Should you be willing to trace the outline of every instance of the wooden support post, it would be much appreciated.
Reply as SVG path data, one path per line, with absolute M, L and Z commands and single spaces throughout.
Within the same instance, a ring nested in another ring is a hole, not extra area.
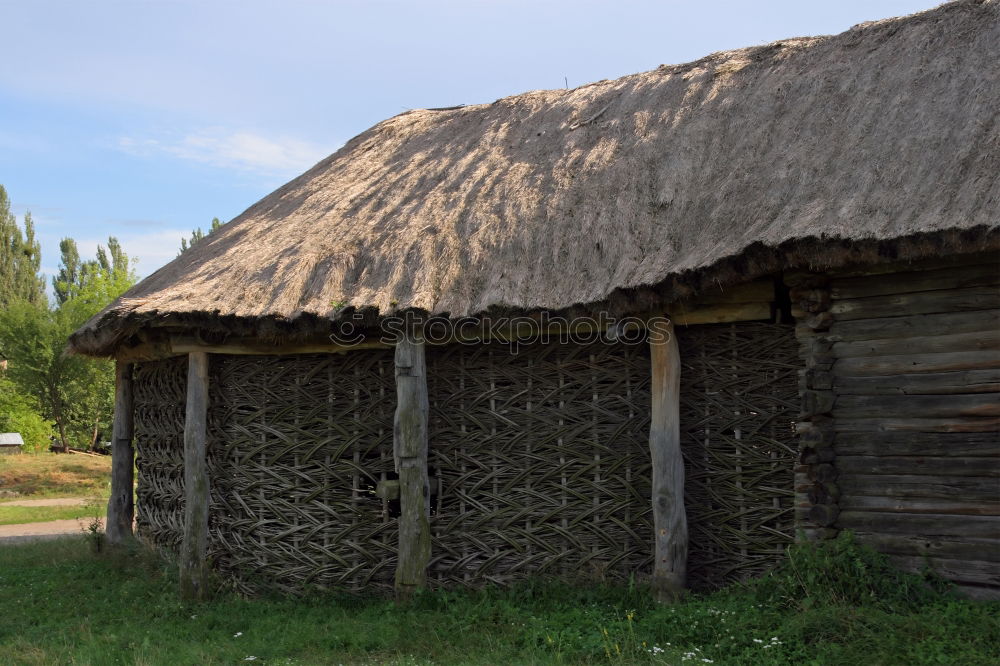
M 181 596 L 186 599 L 203 599 L 207 595 L 209 568 L 207 558 L 209 503 L 209 481 L 207 467 L 207 415 L 209 382 L 208 375 L 208 353 L 192 351 L 189 355 L 184 445 L 185 516 L 183 540 L 180 557 L 180 586 Z
M 419 333 L 407 332 L 397 345 L 395 352 L 395 372 L 397 391 L 397 405 L 394 421 L 394 460 L 399 479 L 400 514 L 399 519 L 399 549 L 395 583 L 398 596 L 403 599 L 426 584 L 426 573 L 431 551 L 429 519 L 430 493 L 427 463 L 428 451 L 428 417 L 429 409 L 424 342 Z
M 131 363 L 116 361 L 115 370 L 115 396 L 112 432 L 112 452 L 111 495 L 109 499 L 107 511 L 106 535 L 109 545 L 119 545 L 132 536 L 132 528 L 134 516 L 133 489 L 134 482 L 133 415 L 132 374 L 133 367 Z
M 672 323 L 660 321 L 650 328 L 651 363 L 652 367 L 650 448 L 652 464 L 652 497 L 655 537 L 655 556 L 653 578 L 654 593 L 659 601 L 675 601 L 682 595 L 686 584 L 686 571 L 688 547 L 687 519 L 684 504 L 684 465 L 681 452 L 679 422 L 680 362 L 678 346 Z

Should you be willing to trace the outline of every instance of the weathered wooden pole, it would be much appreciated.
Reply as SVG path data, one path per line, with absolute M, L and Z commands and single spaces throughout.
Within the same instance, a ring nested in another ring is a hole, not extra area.
M 186 599 L 202 599 L 207 595 L 209 570 L 207 558 L 209 503 L 209 481 L 207 467 L 207 415 L 209 382 L 208 375 L 208 354 L 204 352 L 191 352 L 189 355 L 184 445 L 185 518 L 183 540 L 180 556 L 180 595 Z
M 652 497 L 655 537 L 653 581 L 654 593 L 659 601 L 671 601 L 679 599 L 685 587 L 688 546 L 687 522 L 684 501 L 685 475 L 680 443 L 679 412 L 680 375 L 681 371 L 679 350 L 672 322 L 661 320 L 650 327 L 650 344 L 652 373 L 650 446 L 652 465 Z
M 429 409 L 424 342 L 419 333 L 409 329 L 398 342 L 395 351 L 395 372 L 397 391 L 397 405 L 394 420 L 394 460 L 399 479 L 400 514 L 399 519 L 399 548 L 395 584 L 399 598 L 406 598 L 414 591 L 425 586 L 427 569 L 430 560 L 431 544 L 429 521 L 430 493 L 427 463 L 428 453 L 428 417 Z
M 132 528 L 134 516 L 133 490 L 134 480 L 133 417 L 132 364 L 116 360 L 115 371 L 115 397 L 112 430 L 112 452 L 111 495 L 109 499 L 107 510 L 106 536 L 109 544 L 118 546 L 132 536 Z

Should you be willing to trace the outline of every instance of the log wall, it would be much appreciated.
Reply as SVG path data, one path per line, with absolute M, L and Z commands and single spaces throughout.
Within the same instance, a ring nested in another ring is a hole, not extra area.
M 1000 279 L 1000 256 L 993 254 L 882 269 L 876 274 L 862 270 L 819 275 L 796 274 L 786 276 L 799 325 L 797 331 L 804 368 L 801 374 L 802 412 L 799 427 L 802 448 L 796 474 L 796 518 L 806 537 L 823 539 L 850 528 L 861 541 L 891 555 L 898 564 L 915 571 L 927 566 L 955 582 L 973 597 L 1000 597 Z

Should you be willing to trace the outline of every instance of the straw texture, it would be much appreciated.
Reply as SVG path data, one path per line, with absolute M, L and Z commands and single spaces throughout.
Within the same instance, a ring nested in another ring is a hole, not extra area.
M 73 335 L 70 348 L 82 354 L 108 355 L 143 326 L 199 327 L 262 337 L 292 336 L 362 309 L 374 315 L 410 308 L 457 317 L 497 308 L 557 310 L 610 301 L 628 310 L 645 287 L 665 298 L 682 296 L 711 282 L 731 283 L 786 266 L 819 266 L 995 247 L 1000 197 L 1000 0 L 964 0 L 908 17 L 865 24 L 833 37 L 791 39 L 568 90 L 537 91 L 469 107 L 407 112 L 374 126 L 146 279 Z

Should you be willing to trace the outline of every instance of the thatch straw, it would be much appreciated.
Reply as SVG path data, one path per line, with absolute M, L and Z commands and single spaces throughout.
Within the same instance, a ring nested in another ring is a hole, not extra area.
M 383 314 L 408 307 L 458 317 L 497 308 L 562 309 L 581 304 L 634 301 L 642 292 L 672 298 L 709 280 L 726 283 L 785 265 L 829 266 L 847 262 L 996 247 L 1000 193 L 1000 2 L 964 0 L 911 16 L 865 24 L 833 37 L 795 39 L 708 56 L 698 61 L 566 90 L 532 92 L 478 106 L 407 112 L 374 126 L 146 279 L 71 337 L 71 348 L 83 354 L 109 354 L 138 328 L 161 323 L 272 335 L 326 324 L 356 307 Z

